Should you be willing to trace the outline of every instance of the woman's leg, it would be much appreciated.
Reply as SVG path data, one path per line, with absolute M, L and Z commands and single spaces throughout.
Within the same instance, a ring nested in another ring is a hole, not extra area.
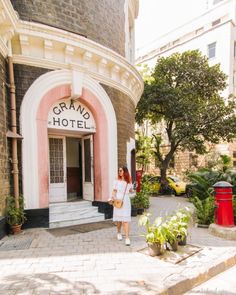
M 125 244 L 128 246 L 130 246 L 129 231 L 129 223 L 127 222 L 123 222 L 123 225 L 125 233 L 126 239 L 125 240 Z
M 119 222 L 118 220 L 117 225 L 117 233 L 121 233 L 121 230 L 122 222 Z
M 117 238 L 120 242 L 122 239 L 121 230 L 122 222 L 117 222 L 116 227 L 117 225 Z
M 123 226 L 125 233 L 126 239 L 129 239 L 129 223 L 127 222 L 123 222 Z

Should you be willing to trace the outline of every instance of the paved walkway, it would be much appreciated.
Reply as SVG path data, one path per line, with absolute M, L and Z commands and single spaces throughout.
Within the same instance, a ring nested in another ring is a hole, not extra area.
M 115 227 L 84 233 L 55 235 L 44 229 L 37 229 L 25 230 L 21 235 L 5 237 L 1 242 L 12 244 L 14 241 L 23 248 L 30 244 L 28 249 L 12 251 L 8 248 L 5 252 L 0 246 L 0 294 L 9 295 L 17 294 L 24 295 L 48 294 L 53 295 L 57 294 L 61 295 L 100 294 L 104 295 L 159 294 L 182 294 L 192 288 L 196 284 L 203 281 L 236 263 L 236 241 L 226 241 L 208 234 L 208 229 L 192 228 L 189 235 L 188 243 L 201 247 L 202 250 L 177 264 L 166 262 L 158 258 L 153 258 L 137 251 L 146 247 L 145 241 L 140 236 L 142 229 L 137 226 L 138 217 L 133 217 L 132 222 L 131 247 L 124 246 L 124 241 L 117 241 L 115 237 Z M 175 209 L 191 204 L 183 197 L 158 197 L 151 199 L 151 210 L 155 216 L 169 214 Z
M 218 275 L 206 282 L 186 293 L 184 294 L 189 295 L 236 295 L 236 279 L 235 281 L 236 275 L 236 266 L 233 267 Z

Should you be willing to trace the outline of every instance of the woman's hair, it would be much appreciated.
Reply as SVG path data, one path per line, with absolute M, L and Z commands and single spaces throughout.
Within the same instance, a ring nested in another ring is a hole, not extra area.
M 124 179 L 127 183 L 131 183 L 131 177 L 129 173 L 128 168 L 125 166 L 123 166 L 121 167 L 124 172 Z M 118 179 L 122 179 L 121 178 L 119 174 L 118 172 Z

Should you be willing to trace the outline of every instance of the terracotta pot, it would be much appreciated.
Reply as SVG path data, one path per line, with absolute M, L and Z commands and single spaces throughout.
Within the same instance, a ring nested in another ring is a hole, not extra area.
M 162 247 L 160 243 L 148 243 L 148 247 L 149 255 L 153 257 L 153 256 L 157 256 L 162 254 Z
M 13 234 L 17 234 L 21 233 L 22 230 L 21 229 L 22 225 L 20 224 L 18 225 L 11 225 L 11 229 Z

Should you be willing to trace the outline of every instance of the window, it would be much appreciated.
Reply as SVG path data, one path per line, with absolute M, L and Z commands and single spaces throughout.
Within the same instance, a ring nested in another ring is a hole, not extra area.
M 160 48 L 160 51 L 163 51 L 167 49 L 167 45 L 163 46 Z
M 223 0 L 213 0 L 213 5 L 215 5 L 221 2 Z
M 173 45 L 177 45 L 180 41 L 180 39 L 175 39 L 177 40 L 173 41 Z
M 212 22 L 212 26 L 215 26 L 221 22 L 221 19 L 218 19 Z
M 210 59 L 215 57 L 216 55 L 216 42 L 212 43 L 208 45 L 208 58 Z
M 200 28 L 199 28 L 194 32 L 197 34 L 201 34 L 204 30 L 204 28 L 202 27 Z
M 49 138 L 50 164 L 50 182 L 53 183 L 63 183 L 64 181 L 64 168 L 63 145 L 63 139 L 59 138 Z

